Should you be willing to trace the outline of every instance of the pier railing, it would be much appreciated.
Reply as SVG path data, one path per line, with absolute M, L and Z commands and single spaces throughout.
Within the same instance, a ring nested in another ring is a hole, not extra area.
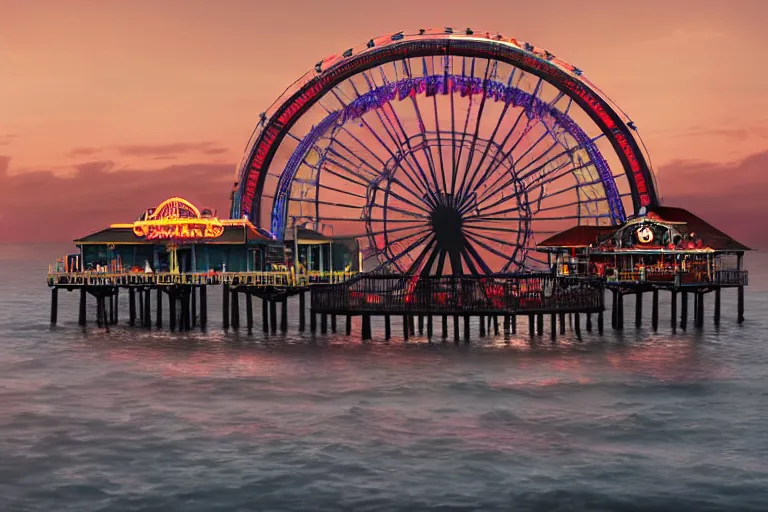
M 199 285 L 220 284 L 220 274 L 195 273 L 110 273 L 85 271 L 87 272 L 49 272 L 47 278 L 48 286 L 70 286 L 74 287 L 87 286 L 154 286 L 183 284 L 188 285 Z
M 253 286 L 276 287 L 285 287 L 300 286 L 304 280 L 301 276 L 294 276 L 292 272 L 286 271 L 270 271 L 268 272 L 227 272 L 219 274 L 222 284 L 227 284 L 231 286 Z
M 142 272 L 99 272 L 95 271 L 75 272 L 64 272 L 48 271 L 47 281 L 49 286 L 118 286 L 209 285 L 226 284 L 232 286 L 297 287 L 318 283 L 343 283 L 357 274 L 353 272 L 313 272 L 297 275 L 290 271 L 212 272 L 175 273 L 165 272 L 148 273 Z
M 748 286 L 748 271 L 744 270 L 719 270 L 715 272 L 716 282 L 721 285 L 736 286 Z
M 318 285 L 311 288 L 311 309 L 321 313 L 357 313 L 387 314 L 410 313 L 437 314 L 504 314 L 577 311 L 586 312 L 603 310 L 604 283 L 600 280 L 554 276 L 550 274 L 525 274 L 517 275 L 443 277 L 426 277 L 361 275 L 349 282 L 330 285 Z
M 603 276 L 592 272 L 586 273 L 579 273 L 571 271 L 567 273 L 559 273 L 558 276 L 569 276 L 598 279 L 604 279 L 609 284 L 639 284 L 644 283 L 680 286 L 688 285 L 697 286 L 715 285 L 728 286 L 746 286 L 748 282 L 748 270 L 717 270 L 710 273 L 703 271 L 680 271 L 648 268 L 643 270 L 622 270 L 615 272 L 606 272 Z

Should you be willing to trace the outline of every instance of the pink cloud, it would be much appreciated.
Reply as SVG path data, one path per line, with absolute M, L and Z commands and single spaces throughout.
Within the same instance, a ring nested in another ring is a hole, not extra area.
M 68 241 L 116 222 L 131 222 L 148 207 L 154 206 L 167 197 L 177 195 L 184 197 L 201 207 L 216 207 L 220 216 L 227 217 L 229 209 L 229 196 L 233 165 L 207 162 L 165 166 L 150 170 L 131 170 L 111 171 L 115 165 L 113 161 L 92 161 L 73 166 L 73 174 L 65 177 L 57 176 L 51 169 L 8 175 L 10 157 L 0 155 L 0 202 L 3 206 L 0 212 L 0 232 L 5 242 Z

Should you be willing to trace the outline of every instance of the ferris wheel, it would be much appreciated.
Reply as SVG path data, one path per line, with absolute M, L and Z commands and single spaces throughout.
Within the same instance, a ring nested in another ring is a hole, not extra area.
M 262 116 L 238 168 L 231 213 L 233 218 L 246 216 L 281 239 L 295 224 L 330 234 L 358 239 L 366 257 L 366 270 L 428 275 L 491 274 L 534 269 L 547 263 L 535 249 L 537 241 L 575 225 L 617 225 L 635 210 L 658 203 L 654 178 L 632 121 L 574 67 L 535 46 L 496 34 L 448 29 L 384 36 L 320 62 L 294 84 Z

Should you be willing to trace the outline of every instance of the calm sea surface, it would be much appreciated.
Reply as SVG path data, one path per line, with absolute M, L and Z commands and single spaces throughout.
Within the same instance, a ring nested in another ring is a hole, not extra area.
M 531 342 L 521 319 L 517 337 L 493 336 L 470 344 L 428 343 L 424 338 L 383 340 L 383 326 L 373 320 L 374 342 L 361 343 L 357 322 L 351 335 L 298 335 L 294 319 L 286 336 L 221 332 L 219 293 L 211 293 L 209 332 L 181 334 L 119 326 L 107 333 L 95 327 L 91 310 L 87 329 L 77 327 L 77 294 L 60 292 L 59 326 L 48 326 L 50 293 L 44 282 L 47 263 L 68 250 L 68 246 L 0 246 L 0 511 L 459 510 L 768 510 L 768 257 L 758 253 L 747 256 L 751 283 L 746 292 L 746 323 L 736 325 L 735 291 L 723 292 L 723 322 L 718 331 L 712 324 L 712 297 L 707 295 L 705 328 L 672 335 L 669 325 L 669 296 L 661 294 L 660 332 L 634 328 L 634 301 L 625 301 L 627 329 L 621 334 L 587 335 L 581 344 L 569 335 L 552 344 L 547 335 Z M 127 304 L 123 293 L 121 325 L 125 323 Z

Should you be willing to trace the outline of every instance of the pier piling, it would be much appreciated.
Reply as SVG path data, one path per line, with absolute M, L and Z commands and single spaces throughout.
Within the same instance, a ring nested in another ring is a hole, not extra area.
M 140 327 L 145 327 L 146 324 L 145 319 L 144 296 L 143 289 L 137 290 L 138 298 L 138 309 L 139 319 L 138 317 Z
M 698 315 L 699 311 L 698 304 L 699 294 L 696 290 L 693 293 L 693 324 L 695 328 L 698 327 Z
M 287 333 L 288 319 L 287 297 L 284 297 L 281 301 L 281 308 L 280 329 L 282 333 Z M 336 315 L 333 315 L 332 319 L 333 331 L 334 332 L 336 331 L 335 327 L 335 323 Z
M 362 340 L 371 340 L 371 320 L 370 313 L 362 313 Z
M 262 311 L 262 321 L 263 331 L 265 334 L 269 334 L 269 305 L 267 299 L 263 298 L 261 299 Z M 313 331 L 314 333 L 314 328 Z
M 305 332 L 305 317 L 306 311 L 305 313 L 306 305 L 305 303 L 306 299 L 306 292 L 302 290 L 299 294 L 299 332 Z
M 654 332 L 658 330 L 658 313 L 659 293 L 657 289 L 652 290 L 652 328 Z
M 701 292 L 697 293 L 698 297 L 697 302 L 697 327 L 702 329 L 704 321 L 704 299 L 705 295 Z
M 618 324 L 617 328 L 622 331 L 624 327 L 624 297 L 623 293 L 619 292 L 618 297 Z
M 636 302 L 635 307 L 635 327 L 639 329 L 642 325 L 643 303 L 643 293 L 638 291 L 635 295 Z
M 162 317 L 163 295 L 163 290 L 158 287 L 156 291 L 156 328 L 162 328 Z
M 744 315 L 744 286 L 739 286 L 737 290 L 737 321 L 739 324 L 743 323 L 745 318 Z
M 197 328 L 197 303 L 196 296 L 197 294 L 195 286 L 190 286 L 190 300 L 191 306 L 190 304 L 191 328 Z
M 50 324 L 55 326 L 57 322 L 58 310 L 58 288 L 53 286 L 52 291 L 51 307 L 50 320 Z
M 239 295 L 239 291 L 234 287 L 231 291 L 231 327 L 236 330 L 240 328 L 240 318 Z
M 129 288 L 129 325 L 134 327 L 136 318 L 136 308 L 135 291 L 133 288 Z M 84 287 L 82 290 L 84 291 Z
M 671 317 L 670 322 L 673 333 L 677 328 L 677 291 L 673 289 L 671 292 L 671 311 L 670 309 Z
M 581 328 L 581 316 L 578 312 L 574 314 L 574 330 L 577 337 L 578 341 L 582 341 Z
M 274 300 L 269 301 L 270 325 L 270 332 L 275 335 L 277 331 L 277 306 Z M 325 333 L 325 331 L 322 332 Z
M 169 321 L 170 329 L 173 333 L 176 329 L 177 325 L 177 294 L 176 290 L 169 291 L 168 302 Z
M 681 296 L 681 301 L 680 308 L 681 312 L 680 323 L 680 327 L 684 332 L 687 327 L 688 305 L 688 296 L 687 298 L 688 293 L 686 291 L 682 291 Z
M 205 331 L 207 324 L 207 285 L 202 285 L 200 288 L 200 329 Z
M 150 289 L 146 288 L 144 292 L 144 311 L 145 321 L 144 328 L 151 328 L 151 302 Z
M 554 312 L 550 316 L 550 333 L 551 339 L 553 342 L 556 340 L 557 332 L 557 316 Z
M 253 331 L 253 313 L 252 294 L 247 290 L 245 294 L 246 304 L 246 315 L 247 332 L 250 336 Z
M 391 336 L 391 322 L 390 315 L 385 315 L 384 322 L 385 320 L 385 338 L 386 340 L 390 340 Z
M 225 331 L 229 329 L 230 323 L 229 301 L 230 297 L 229 285 L 225 283 L 222 288 L 223 288 L 222 303 L 222 324 Z
M 714 326 L 720 326 L 721 308 L 721 288 L 717 287 L 715 290 L 714 317 Z
M 454 342 L 458 343 L 460 339 L 460 317 L 457 315 L 453 315 L 453 320 Z
M 188 290 L 182 289 L 181 296 L 181 320 L 182 328 L 185 332 L 190 330 L 190 299 Z M 235 328 L 239 328 L 239 317 L 238 319 L 238 324 L 232 326 Z

